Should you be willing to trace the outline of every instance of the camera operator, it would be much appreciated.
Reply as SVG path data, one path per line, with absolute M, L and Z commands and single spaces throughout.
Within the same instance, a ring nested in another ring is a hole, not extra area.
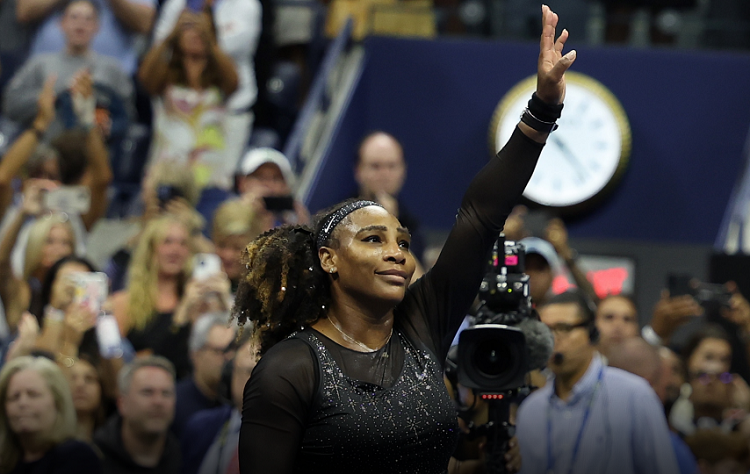
M 458 382 L 455 372 L 458 356 L 458 346 L 454 345 L 449 351 L 444 380 L 449 393 L 457 406 L 459 414 L 458 423 L 461 431 L 457 447 L 450 461 L 449 468 L 449 474 L 460 474 L 483 473 L 487 472 L 485 465 L 486 461 L 484 451 L 486 447 L 486 437 L 477 434 L 475 428 L 486 424 L 489 420 L 489 409 L 488 405 L 475 390 L 464 386 Z M 506 468 L 507 472 L 518 472 L 522 464 L 521 456 L 517 438 L 513 437 L 508 441 L 508 449 L 505 454 Z
M 541 321 L 548 326 L 554 335 L 554 352 L 548 364 L 555 377 L 544 387 L 531 394 L 521 405 L 517 414 L 517 435 L 522 455 L 524 473 L 628 474 L 637 473 L 671 474 L 679 472 L 662 407 L 651 386 L 641 378 L 618 369 L 606 367 L 594 346 L 598 335 L 594 323 L 594 317 L 580 293 L 567 292 L 550 298 L 540 312 Z
M 445 367 L 445 382 L 458 408 L 462 436 L 451 463 L 451 472 L 487 472 L 494 474 L 517 471 L 521 461 L 517 440 L 513 435 L 513 414 L 517 404 L 531 390 L 529 373 L 545 366 L 552 351 L 552 335 L 533 310 L 529 276 L 524 271 L 526 267 L 526 252 L 523 244 L 504 240 L 502 233 L 491 254 L 489 270 L 483 279 L 477 299 L 475 315 L 466 318 L 456 344 L 449 351 Z

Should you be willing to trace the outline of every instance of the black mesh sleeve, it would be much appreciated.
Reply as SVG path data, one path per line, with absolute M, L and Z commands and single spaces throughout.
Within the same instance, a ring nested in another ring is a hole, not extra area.
M 535 167 L 544 145 L 531 140 L 517 128 L 505 146 L 473 179 L 464 197 L 454 225 L 435 265 L 425 276 L 411 286 L 404 301 L 397 308 L 398 318 L 411 336 L 425 343 L 439 358 L 441 362 L 445 359 L 449 346 L 445 341 L 452 339 L 477 294 L 481 280 L 486 270 L 486 258 L 513 207 L 518 203 Z
M 310 346 L 301 339 L 288 339 L 275 345 L 261 358 L 245 388 L 239 450 L 240 472 L 285 474 L 293 471 L 296 456 L 300 446 L 318 382 L 317 366 Z

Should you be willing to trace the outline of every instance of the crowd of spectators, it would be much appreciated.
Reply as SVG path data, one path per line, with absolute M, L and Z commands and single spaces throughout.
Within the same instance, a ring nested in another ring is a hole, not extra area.
M 554 341 L 553 354 L 546 369 L 529 373 L 533 394 L 522 402 L 510 420 L 516 422 L 523 463 L 522 472 L 613 472 L 746 473 L 750 468 L 749 452 L 750 390 L 745 369 L 748 357 L 746 336 L 750 327 L 750 304 L 732 281 L 723 286 L 727 299 L 699 302 L 691 295 L 672 295 L 665 288 L 646 325 L 641 328 L 637 305 L 631 295 L 619 293 L 600 298 L 579 268 L 577 254 L 570 246 L 563 222 L 554 218 L 535 236 L 527 224 L 528 210 L 519 205 L 505 224 L 509 237 L 525 243 L 530 293 L 543 322 L 550 328 Z M 447 374 L 446 382 L 460 408 L 459 420 L 464 434 L 456 454 L 456 472 L 482 472 L 485 456 L 476 448 L 486 442 L 477 428 L 488 422 L 488 404 Z M 565 268 L 573 277 L 579 288 L 555 295 L 552 289 L 553 276 Z M 456 351 L 448 356 L 458 363 Z
M 0 472 L 236 473 L 243 390 L 260 355 L 250 330 L 231 324 L 229 315 L 243 270 L 239 257 L 249 241 L 280 224 L 309 224 L 310 212 L 293 195 L 297 179 L 288 158 L 275 148 L 249 147 L 256 127 L 274 123 L 263 95 L 275 47 L 297 60 L 310 34 L 293 35 L 272 27 L 276 13 L 282 23 L 298 21 L 293 12 L 268 0 L 3 0 L 0 4 L 0 37 L 14 36 L 13 61 L 0 66 L 15 70 L 2 91 L 2 118 L 18 128 L 0 163 Z M 526 210 L 519 206 L 506 223 L 506 237 L 525 243 L 532 298 L 559 344 L 579 327 L 562 321 L 588 312 L 599 337 L 586 339 L 598 362 L 642 376 L 633 392 L 662 408 L 680 473 L 747 471 L 750 436 L 750 388 L 734 361 L 750 357 L 750 346 L 736 344 L 729 334 L 750 335 L 750 305 L 733 284 L 726 284 L 732 298 L 720 307 L 703 307 L 690 296 L 671 296 L 666 289 L 647 326 L 640 328 L 637 305 L 629 294 L 597 295 L 578 263 L 563 222 L 554 218 L 539 236 L 525 228 Z M 411 230 L 413 253 L 428 270 L 436 249 L 428 249 L 419 220 L 399 197 L 408 169 L 399 139 L 381 130 L 362 137 L 352 171 L 358 197 L 378 202 Z M 138 222 L 138 231 L 98 269 L 84 257 L 89 233 L 107 211 L 117 160 L 132 126 L 138 122 L 150 128 L 151 141 L 137 197 L 127 204 L 127 214 Z M 558 321 L 549 308 L 562 303 L 551 294 L 553 275 L 564 267 L 572 274 L 584 303 Z M 450 472 L 481 472 L 481 456 L 462 445 Z M 692 324 L 690 341 L 679 346 L 672 336 Z M 94 275 L 105 275 L 107 299 L 99 296 Z M 559 373 L 533 375 L 540 387 L 549 377 Z M 629 387 L 634 378 L 618 375 L 618 383 Z M 486 414 L 471 401 L 479 420 Z M 636 448 L 650 441 L 631 439 Z

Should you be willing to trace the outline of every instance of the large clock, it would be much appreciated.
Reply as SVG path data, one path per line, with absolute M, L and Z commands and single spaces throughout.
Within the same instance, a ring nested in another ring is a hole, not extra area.
M 550 134 L 533 175 L 524 192 L 524 197 L 536 204 L 568 214 L 588 209 L 616 186 L 626 168 L 631 148 L 631 131 L 624 109 L 614 95 L 601 83 L 590 77 L 579 73 L 566 72 L 566 93 L 562 117 L 558 120 L 559 128 Z M 536 86 L 536 75 L 520 82 L 507 93 L 497 106 L 490 129 L 490 146 L 494 155 L 506 143 L 515 128 L 524 109 Z

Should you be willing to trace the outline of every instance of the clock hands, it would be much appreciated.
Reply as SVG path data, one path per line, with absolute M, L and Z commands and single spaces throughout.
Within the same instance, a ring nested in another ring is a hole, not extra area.
M 576 171 L 581 181 L 584 181 L 586 178 L 585 168 L 576 156 L 564 142 L 557 136 L 551 133 L 549 137 L 553 143 L 553 144 L 557 146 L 570 164 Z

